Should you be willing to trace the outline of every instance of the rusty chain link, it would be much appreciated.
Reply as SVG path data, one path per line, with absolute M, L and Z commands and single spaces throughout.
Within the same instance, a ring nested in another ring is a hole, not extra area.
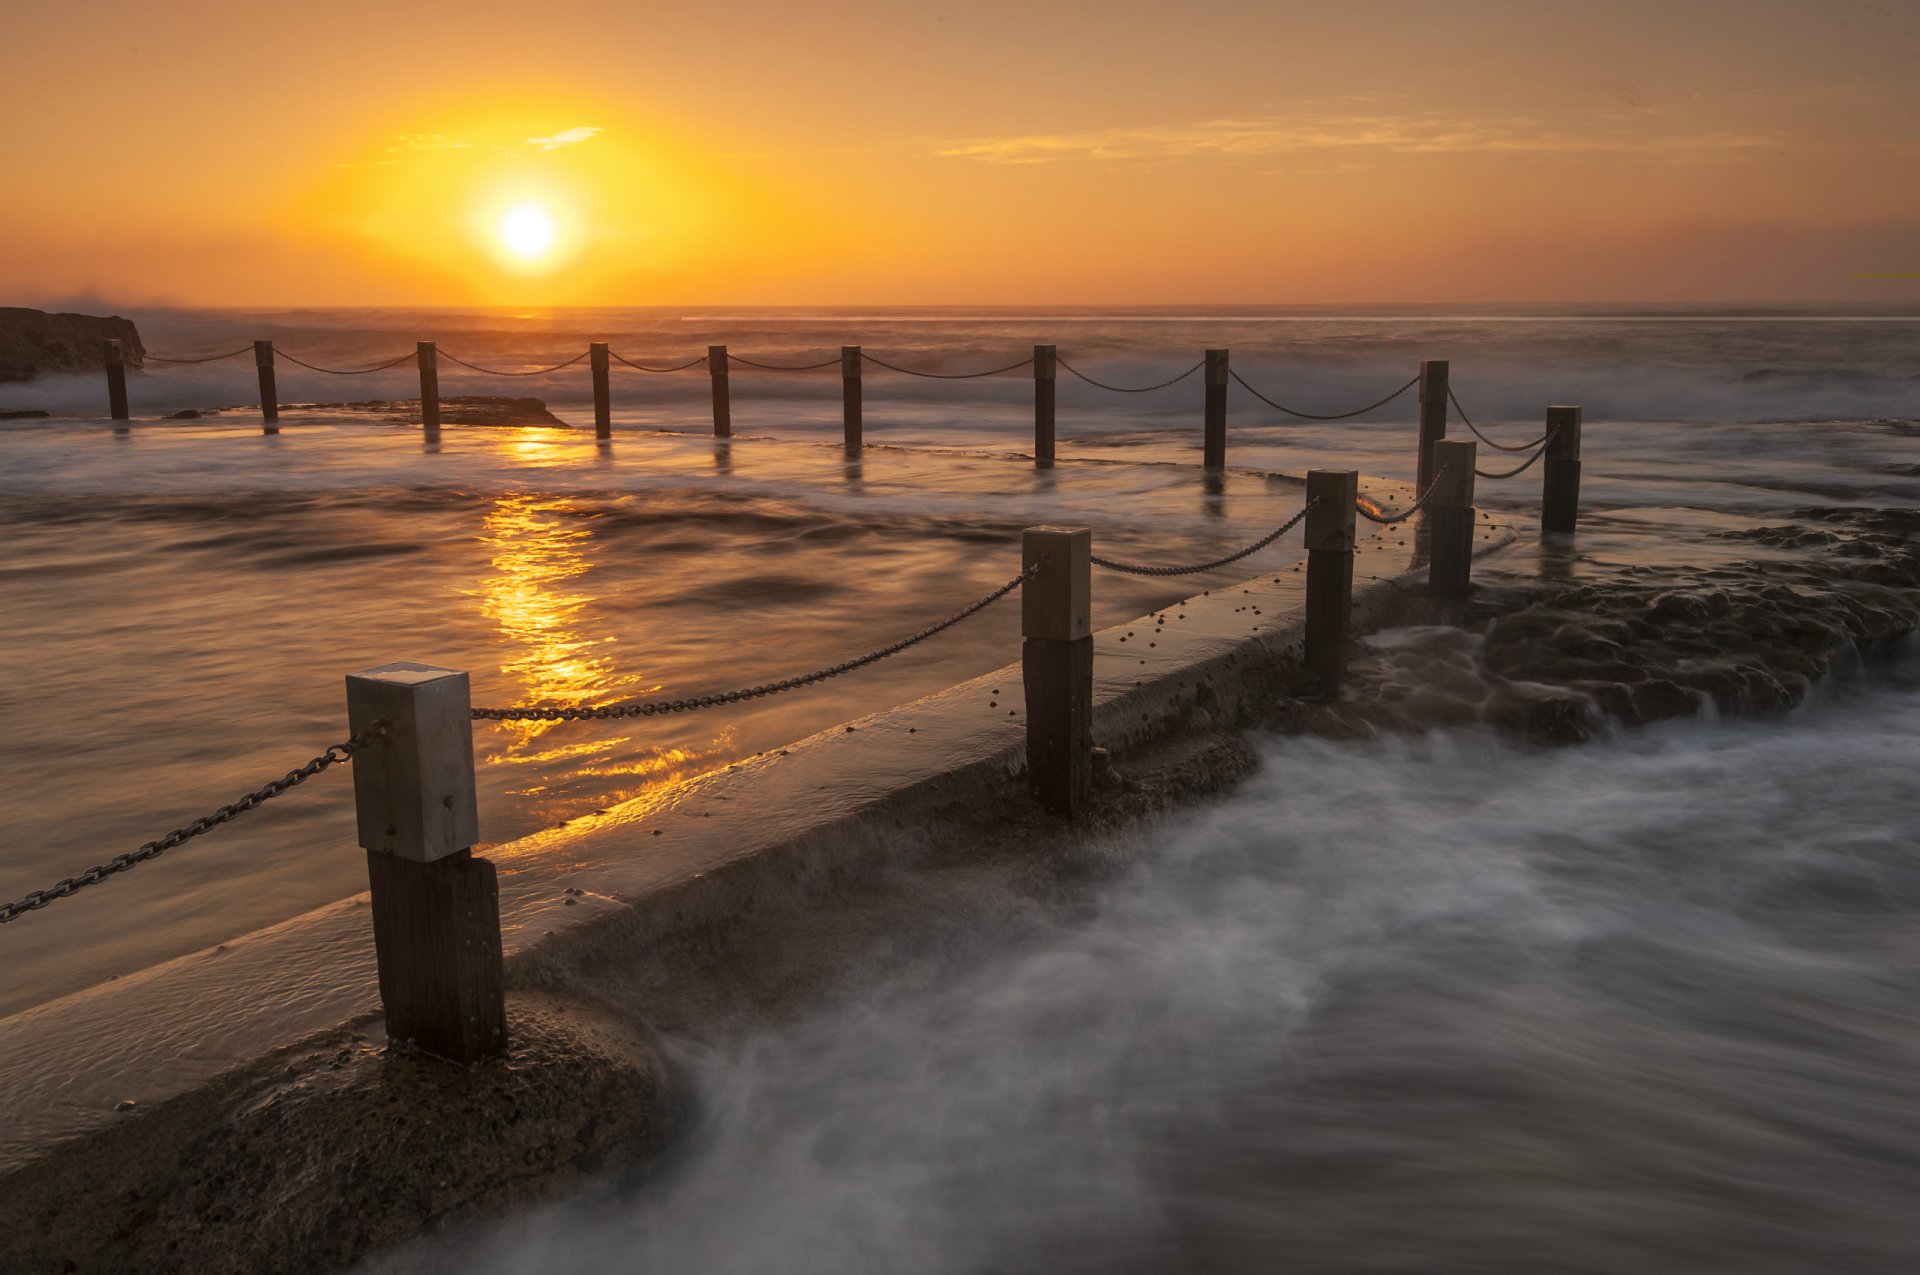
M 950 616 L 910 636 L 869 653 L 811 673 L 753 687 L 685 699 L 618 704 L 591 708 L 552 708 L 529 706 L 505 708 L 477 708 L 470 710 L 473 720 L 516 721 L 571 721 L 647 717 L 735 703 L 788 691 L 830 679 L 873 663 L 918 644 L 972 616 L 1019 587 L 1039 571 L 1045 562 L 1043 558 L 1003 585 Z
M 591 351 L 585 351 L 563 362 L 547 367 L 521 371 L 512 371 L 489 368 L 469 362 L 445 351 L 437 351 L 437 356 L 460 366 L 483 374 L 507 377 L 526 377 L 542 375 L 572 366 L 587 358 Z
M 1482 442 L 1498 450 L 1517 453 L 1544 445 L 1552 435 L 1552 431 L 1528 443 L 1519 445 L 1504 444 L 1490 438 L 1479 429 L 1464 411 L 1450 385 L 1448 391 L 1448 398 L 1453 407 L 1469 430 Z
M 1539 441 L 1537 450 L 1517 467 L 1506 471 L 1491 473 L 1476 467 L 1474 471 L 1478 477 L 1491 480 L 1501 480 L 1517 476 L 1531 467 L 1544 456 L 1559 430 L 1552 430 Z
M 661 374 L 673 373 L 686 370 L 707 361 L 708 356 L 704 354 L 698 355 L 684 363 L 670 367 L 651 367 L 628 359 L 616 352 L 610 350 L 609 355 L 616 361 L 630 368 L 644 373 Z
M 1055 359 L 1057 366 L 1084 382 L 1104 390 L 1121 393 L 1145 393 L 1169 387 L 1185 379 L 1206 365 L 1203 360 L 1170 379 L 1151 385 L 1139 387 L 1123 387 L 1105 383 L 1086 375 L 1070 365 L 1067 361 L 1056 354 Z
M 1355 502 L 1356 513 L 1372 522 L 1382 525 L 1391 525 L 1404 521 L 1422 508 L 1438 487 L 1441 479 L 1450 471 L 1450 464 L 1443 464 L 1434 475 L 1427 488 L 1410 506 L 1396 514 L 1390 515 L 1378 514 L 1371 511 L 1360 501 Z
M 730 353 L 727 355 L 728 361 L 757 369 L 771 371 L 798 372 L 822 369 L 840 364 L 843 359 L 838 355 L 822 362 L 800 365 L 776 364 L 756 361 Z
M 377 721 L 370 729 L 331 746 L 309 762 L 230 803 L 159 838 L 72 877 L 66 878 L 43 890 L 31 892 L 16 902 L 0 904 L 0 925 L 156 857 L 235 818 L 254 809 L 291 788 L 349 758 L 371 740 L 386 733 L 386 723 Z
M 1418 383 L 1419 376 L 1413 378 L 1383 398 L 1365 406 L 1341 413 L 1327 414 L 1310 413 L 1287 407 L 1269 398 L 1253 387 L 1236 371 L 1229 369 L 1229 376 L 1257 399 L 1268 406 L 1285 414 L 1307 420 L 1334 421 L 1352 418 L 1381 407 L 1399 397 Z
M 1301 522 L 1319 502 L 1318 498 L 1310 501 L 1295 515 L 1266 536 L 1231 554 L 1209 562 L 1183 566 L 1153 566 L 1128 563 L 1094 556 L 1090 559 L 1094 565 L 1127 574 L 1158 577 L 1196 574 L 1235 562 L 1264 549 Z
M 368 374 L 389 369 L 413 360 L 417 357 L 417 352 L 408 352 L 386 362 L 365 368 L 353 369 L 333 369 L 311 364 L 276 348 L 275 357 L 309 370 L 326 374 L 348 376 Z
M 1032 365 L 1035 360 L 1031 357 L 1014 364 L 999 368 L 984 371 L 967 373 L 944 373 L 920 371 L 892 364 L 862 351 L 861 358 L 888 370 L 913 376 L 934 379 L 973 379 L 998 375 L 1017 370 Z
M 142 360 L 177 365 L 186 365 L 201 364 L 233 358 L 251 352 L 255 347 L 250 345 L 241 349 L 226 353 L 195 357 L 170 357 L 144 353 L 140 356 Z

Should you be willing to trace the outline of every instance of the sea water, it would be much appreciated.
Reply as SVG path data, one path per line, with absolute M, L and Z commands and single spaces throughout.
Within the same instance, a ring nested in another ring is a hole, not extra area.
M 18 898 L 207 813 L 344 738 L 343 675 L 397 658 L 469 669 L 480 704 L 583 704 L 704 694 L 802 673 L 893 641 L 977 598 L 1017 570 L 1019 528 L 1041 522 L 1089 524 L 1103 551 L 1154 561 L 1208 558 L 1261 535 L 1297 509 L 1298 489 L 1265 476 L 1319 466 L 1410 477 L 1416 404 L 1410 392 L 1348 421 L 1291 419 L 1232 387 L 1228 479 L 1212 488 L 1199 475 L 1200 376 L 1152 393 L 1115 395 L 1060 372 L 1060 466 L 1031 467 L 1031 373 L 925 380 L 866 365 L 866 452 L 853 463 L 840 452 L 840 372 L 732 369 L 735 439 L 712 440 L 704 368 L 659 376 L 614 366 L 614 441 L 595 443 L 586 364 L 538 375 L 602 338 L 627 360 L 661 368 L 700 358 L 712 343 L 762 363 L 822 363 L 856 342 L 885 363 L 954 375 L 1009 366 L 1052 342 L 1070 368 L 1115 385 L 1144 386 L 1187 372 L 1207 347 L 1231 347 L 1233 368 L 1275 402 L 1322 415 L 1369 403 L 1405 384 L 1422 358 L 1449 358 L 1460 406 L 1495 438 L 1531 440 L 1549 403 L 1585 407 L 1586 551 L 1616 560 L 1685 560 L 1707 531 L 1758 522 L 1810 503 L 1912 504 L 1920 492 L 1913 450 L 1920 316 L 1897 311 L 569 311 L 538 314 L 368 311 L 134 313 L 149 351 L 183 358 L 241 350 L 259 336 L 308 363 L 351 371 L 439 341 L 442 394 L 537 395 L 571 428 L 450 426 L 436 449 L 414 430 L 338 404 L 416 395 L 410 366 L 358 377 L 279 367 L 280 433 L 261 432 L 252 358 L 150 368 L 132 378 L 133 423 L 104 422 L 101 377 L 56 377 L 0 389 L 0 408 L 43 408 L 49 418 L 0 422 L 0 781 L 11 834 L 0 860 L 0 898 Z M 2 1014 L 272 923 L 364 888 L 364 865 L 352 844 L 349 777 L 337 770 L 160 859 L 0 928 Z M 1002 605 L 912 652 L 808 691 L 716 712 L 602 725 L 491 725 L 476 730 L 484 839 L 507 840 L 1014 660 L 1018 618 Z M 1180 586 L 1102 575 L 1095 622 L 1115 623 L 1237 574 L 1238 566 Z M 1482 487 L 1482 503 L 1522 518 L 1537 504 L 1537 472 Z M 1283 544 L 1245 569 L 1282 565 L 1299 552 Z M 171 412 L 231 408 L 186 421 Z

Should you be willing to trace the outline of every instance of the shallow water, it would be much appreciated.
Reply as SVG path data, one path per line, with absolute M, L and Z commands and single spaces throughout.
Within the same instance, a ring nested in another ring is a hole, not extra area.
M 0 796 L 14 834 L 0 860 L 0 897 L 16 898 L 203 814 L 342 738 L 341 675 L 395 658 L 469 668 L 479 703 L 596 703 L 629 696 L 701 694 L 818 668 L 913 632 L 1012 576 L 1019 528 L 1044 521 L 1090 524 L 1103 551 L 1155 561 L 1207 558 L 1262 534 L 1297 508 L 1297 490 L 1263 474 L 1334 465 L 1405 478 L 1412 468 L 1411 397 L 1345 423 L 1285 423 L 1234 388 L 1229 479 L 1210 493 L 1197 474 L 1198 378 L 1154 394 L 1112 396 L 1067 377 L 1060 382 L 1061 467 L 1039 474 L 1017 457 L 1030 440 L 1030 380 L 925 381 L 867 369 L 867 452 L 852 466 L 840 452 L 838 375 L 733 371 L 736 440 L 707 439 L 705 377 L 616 375 L 616 440 L 602 447 L 580 429 L 450 427 L 436 451 L 411 431 L 340 410 L 288 407 L 275 437 L 245 407 L 196 421 L 155 421 L 160 413 L 252 401 L 250 358 L 135 376 L 133 425 L 102 423 L 99 378 L 61 377 L 0 389 L 0 406 L 45 406 L 53 419 L 0 422 Z M 1546 402 L 1587 405 L 1584 556 L 1605 563 L 1730 552 L 1706 535 L 1810 503 L 1914 504 L 1913 426 L 1873 416 L 1915 416 L 1914 316 L 1776 312 L 1546 315 L 1233 313 L 575 312 L 549 316 L 337 311 L 263 315 L 179 312 L 135 315 L 154 353 L 219 353 L 263 336 L 322 366 L 367 366 L 429 335 L 472 362 L 521 370 L 563 360 L 599 337 L 636 361 L 666 365 L 719 340 L 764 361 L 807 362 L 849 340 L 902 365 L 961 372 L 1017 360 L 1040 338 L 1088 374 L 1132 385 L 1165 378 L 1219 343 L 1255 386 L 1313 411 L 1349 407 L 1403 383 L 1419 357 L 1451 356 L 1460 400 L 1503 439 L 1532 438 Z M 295 914 L 361 889 L 365 869 L 351 843 L 347 776 L 337 771 L 165 858 L 0 929 L 0 1015 Z M 794 696 L 626 727 L 491 726 L 477 732 L 484 838 L 506 840 L 1014 660 L 1016 616 L 1003 605 L 900 657 Z M 591 423 L 584 368 L 504 381 L 444 366 L 443 393 L 539 394 L 575 427 Z M 410 371 L 337 378 L 282 366 L 286 403 L 407 396 Z M 1122 621 L 1243 569 L 1170 587 L 1102 574 L 1095 619 Z M 1483 488 L 1482 503 L 1524 517 L 1537 501 L 1537 472 Z M 1249 565 L 1280 565 L 1299 553 L 1292 541 Z
M 1476 735 L 1437 735 L 1342 746 L 1304 737 L 1266 741 L 1260 773 L 1232 797 L 1143 836 L 1136 868 L 1060 907 L 998 882 L 950 903 L 972 931 L 956 942 L 889 945 L 833 997 L 742 1033 L 669 1042 L 700 1088 L 703 1120 L 678 1158 L 637 1193 L 614 1191 L 469 1235 L 432 1264 L 472 1272 L 1490 1271 L 1907 1272 L 1920 1260 L 1920 878 L 1911 777 L 1920 749 L 1920 648 L 1844 680 L 1784 720 L 1669 724 L 1571 749 L 1531 752 Z

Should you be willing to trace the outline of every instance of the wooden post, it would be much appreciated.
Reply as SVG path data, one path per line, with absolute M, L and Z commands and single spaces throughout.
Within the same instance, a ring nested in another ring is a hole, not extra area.
M 129 418 L 124 349 L 122 341 L 118 339 L 108 339 L 104 341 L 103 358 L 108 384 L 111 419 L 124 422 Z
M 1472 441 L 1441 440 L 1434 443 L 1435 485 L 1426 508 L 1430 538 L 1429 595 L 1437 598 L 1465 599 L 1469 594 L 1474 528 L 1474 496 L 1477 444 Z
M 611 438 L 610 410 L 610 348 L 608 342 L 590 342 L 590 362 L 594 399 L 595 431 L 597 439 L 606 440 Z
M 271 340 L 255 340 L 254 348 L 260 393 L 260 400 L 265 433 L 277 434 L 278 410 L 273 344 Z
M 861 367 L 862 354 L 860 346 L 842 346 L 841 359 L 843 386 L 843 413 L 844 447 L 849 454 L 858 454 L 863 449 L 863 409 Z
M 1541 527 L 1543 533 L 1573 534 L 1577 525 L 1581 468 L 1580 445 L 1582 410 L 1580 406 L 1553 406 L 1547 410 L 1546 425 L 1549 435 L 1542 463 L 1544 467 Z
M 1057 347 L 1053 345 L 1034 345 L 1035 410 L 1034 461 L 1037 468 L 1053 467 L 1056 456 L 1055 408 L 1056 402 Z
M 421 412 L 425 441 L 436 444 L 440 441 L 440 418 L 437 376 L 437 343 L 430 341 L 422 341 L 417 343 L 417 358 L 421 390 Z
M 1356 530 L 1357 471 L 1308 471 L 1306 497 L 1310 505 L 1305 520 L 1305 542 L 1308 553 L 1306 595 L 1305 662 L 1310 673 L 1328 690 L 1337 690 L 1344 678 L 1351 606 L 1352 577 Z
M 346 677 L 350 730 L 357 735 L 383 722 L 386 729 L 356 752 L 353 769 L 359 842 L 367 849 L 379 983 L 388 1037 L 449 1061 L 468 1064 L 503 1053 L 507 1040 L 497 878 L 493 863 L 470 854 L 478 837 L 468 679 L 466 672 L 400 661 Z
M 1027 719 L 1028 789 L 1048 812 L 1070 819 L 1086 809 L 1091 798 L 1093 760 L 1091 728 L 1093 645 L 1091 626 L 1091 532 L 1086 528 L 1041 527 L 1026 529 L 1022 542 L 1023 567 L 1045 562 L 1022 586 L 1023 678 Z
M 1418 391 L 1420 408 L 1416 492 L 1426 492 L 1434 472 L 1433 450 L 1435 444 L 1446 437 L 1448 410 L 1449 360 L 1428 360 L 1420 362 Z
M 712 384 L 712 400 L 714 436 L 723 438 L 731 436 L 730 416 L 730 397 L 728 383 L 728 355 L 726 345 L 714 345 L 709 347 L 708 361 Z
M 1226 416 L 1229 369 L 1228 349 L 1206 349 L 1205 354 L 1205 408 L 1203 450 L 1203 464 L 1206 470 L 1223 471 L 1226 463 Z

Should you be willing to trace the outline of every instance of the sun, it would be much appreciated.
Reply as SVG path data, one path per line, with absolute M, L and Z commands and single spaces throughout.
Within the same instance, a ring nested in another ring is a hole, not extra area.
M 555 237 L 555 227 L 552 217 L 542 208 L 532 205 L 520 205 L 509 210 L 499 222 L 498 231 L 501 243 L 510 254 L 526 262 L 538 261 L 551 250 Z

